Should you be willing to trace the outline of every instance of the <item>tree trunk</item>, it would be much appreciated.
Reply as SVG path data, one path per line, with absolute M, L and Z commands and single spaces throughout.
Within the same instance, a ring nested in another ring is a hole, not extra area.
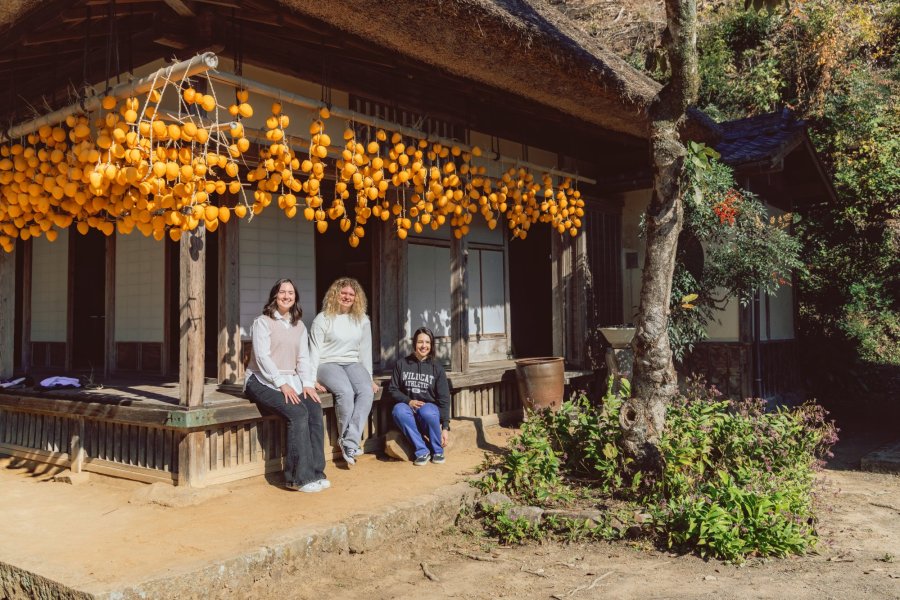
M 643 270 L 639 313 L 636 319 L 636 331 L 633 343 L 634 356 L 633 397 L 624 404 L 620 415 L 625 451 L 643 468 L 659 467 L 658 440 L 664 428 L 666 405 L 677 393 L 677 382 L 667 330 L 672 282 L 678 237 L 682 227 L 683 164 L 687 153 L 679 131 L 685 119 L 685 112 L 695 99 L 699 82 L 696 48 L 697 21 L 695 0 L 666 0 L 667 28 L 664 37 L 672 72 L 670 81 L 662 90 L 651 107 L 651 147 L 654 176 L 652 198 L 645 215 L 646 255 Z

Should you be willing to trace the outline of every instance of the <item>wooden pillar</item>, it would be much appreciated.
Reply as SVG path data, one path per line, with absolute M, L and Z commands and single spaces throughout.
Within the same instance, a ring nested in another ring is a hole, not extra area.
M 554 230 L 551 234 L 551 259 L 552 313 L 552 350 L 554 356 L 565 356 L 565 312 L 566 308 L 565 303 L 564 252 L 564 245 L 559 235 Z
M 15 250 L 10 253 L 0 250 L 0 378 L 6 379 L 12 376 L 15 368 L 15 307 L 16 259 Z
M 398 239 L 389 223 L 384 223 L 374 231 L 373 246 L 372 276 L 374 301 L 376 309 L 372 311 L 373 331 L 374 364 L 381 369 L 389 368 L 404 352 L 404 342 L 411 334 L 406 328 L 408 304 L 408 243 Z
M 179 330 L 180 334 L 179 375 L 180 404 L 189 407 L 198 407 L 203 404 L 205 376 L 205 281 L 206 243 L 205 228 L 201 225 L 192 232 L 185 232 L 179 242 Z M 202 487 L 206 472 L 204 457 L 205 431 L 187 433 L 178 443 L 178 484 L 194 487 Z
M 207 472 L 206 451 L 207 439 L 205 431 L 196 431 L 185 434 L 178 443 L 178 486 L 203 487 Z
M 220 225 L 218 232 L 218 267 L 220 286 L 218 300 L 218 322 L 217 349 L 218 381 L 222 383 L 235 383 L 243 379 L 243 365 L 241 357 L 240 306 L 239 231 L 240 221 L 235 217 L 226 224 Z
M 76 239 L 71 228 L 68 237 L 67 264 L 67 281 L 66 324 L 65 367 L 67 371 L 73 369 L 74 347 L 75 297 L 76 292 L 75 285 L 75 247 Z
M 184 233 L 179 242 L 180 255 L 179 320 L 180 343 L 179 366 L 180 404 L 189 407 L 201 406 L 203 399 L 205 351 L 205 276 L 206 242 L 205 229 L 202 225 L 193 231 Z
M 22 254 L 22 312 L 21 368 L 23 372 L 29 372 L 32 366 L 31 349 L 31 334 L 32 316 L 31 303 L 33 274 L 32 269 L 33 261 L 32 240 L 19 243 Z
M 468 314 L 468 270 L 467 266 L 468 252 L 468 244 L 467 239 L 464 235 L 461 239 L 452 238 L 450 250 L 451 276 L 450 288 L 451 292 L 451 370 L 459 372 L 467 372 L 469 363 L 469 353 L 468 349 L 469 335 L 468 327 L 469 323 Z
M 117 360 L 117 355 L 115 338 L 116 258 L 116 248 L 117 234 L 106 237 L 105 274 L 105 352 L 104 377 L 108 378 L 116 370 Z
M 69 465 L 71 473 L 82 473 L 85 458 L 84 439 L 84 419 L 79 417 L 71 431 L 69 454 Z

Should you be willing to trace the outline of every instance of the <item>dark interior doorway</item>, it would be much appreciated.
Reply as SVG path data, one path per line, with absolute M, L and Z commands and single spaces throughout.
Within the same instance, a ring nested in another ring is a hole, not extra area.
M 106 237 L 97 229 L 90 229 L 84 236 L 73 232 L 70 236 L 70 270 L 74 289 L 71 312 L 72 324 L 72 344 L 71 353 L 73 369 L 89 371 L 98 376 L 103 374 L 105 365 L 106 301 Z
M 339 221 L 329 221 L 328 230 L 323 234 L 315 233 L 316 279 L 316 297 L 313 301 L 301 300 L 305 315 L 312 311 L 312 315 L 320 311 L 324 295 L 330 285 L 337 279 L 345 276 L 357 279 L 365 292 L 369 303 L 368 313 L 372 314 L 372 247 L 371 236 L 376 234 L 377 223 L 373 223 L 376 227 L 368 227 L 365 235 L 355 249 L 348 244 L 348 233 L 342 231 L 338 225 Z
M 552 285 L 550 228 L 543 226 L 531 227 L 525 240 L 516 239 L 509 241 L 509 266 L 511 341 L 514 355 L 517 358 L 553 355 L 552 318 Z

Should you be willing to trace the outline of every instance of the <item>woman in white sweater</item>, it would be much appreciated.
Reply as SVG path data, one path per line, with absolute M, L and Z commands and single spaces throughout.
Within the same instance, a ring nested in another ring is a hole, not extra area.
M 357 280 L 350 278 L 340 278 L 331 285 L 325 295 L 321 312 L 315 317 L 310 329 L 310 357 L 317 381 L 316 386 L 319 391 L 329 390 L 333 395 L 341 453 L 348 467 L 355 465 L 357 457 L 363 453 L 360 442 L 378 386 L 373 380 L 371 326 L 366 313 L 367 305 L 366 296 Z

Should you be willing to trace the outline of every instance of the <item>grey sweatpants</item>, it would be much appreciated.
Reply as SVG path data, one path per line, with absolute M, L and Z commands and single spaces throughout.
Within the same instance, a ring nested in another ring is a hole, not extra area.
M 320 363 L 317 374 L 317 381 L 328 389 L 333 395 L 339 435 L 339 443 L 351 450 L 359 448 L 361 437 L 366 426 L 373 402 L 374 396 L 371 377 L 363 365 L 359 363 L 340 364 L 336 363 Z

